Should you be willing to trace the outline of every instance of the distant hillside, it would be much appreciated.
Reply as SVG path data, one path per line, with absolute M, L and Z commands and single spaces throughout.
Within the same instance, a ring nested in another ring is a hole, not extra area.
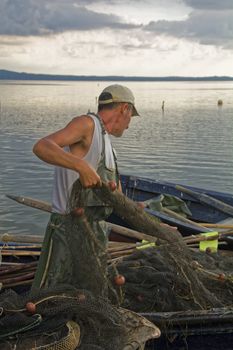
M 220 76 L 198 77 L 185 77 L 179 76 L 157 77 L 148 77 L 126 76 L 86 76 L 82 75 L 78 76 L 72 75 L 60 75 L 40 74 L 36 74 L 21 72 L 17 72 L 5 70 L 0 70 L 0 80 L 39 80 L 62 81 L 233 81 L 233 77 L 225 76 Z

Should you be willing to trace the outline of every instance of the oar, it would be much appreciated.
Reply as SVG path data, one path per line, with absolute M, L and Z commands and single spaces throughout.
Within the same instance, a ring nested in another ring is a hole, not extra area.
M 33 198 L 18 196 L 11 195 L 7 195 L 5 196 L 21 204 L 23 204 L 27 206 L 39 209 L 47 212 L 51 212 L 52 210 L 52 209 L 50 204 L 44 201 L 32 199 Z
M 200 228 L 205 230 L 205 226 L 204 228 L 203 225 L 195 222 L 191 220 L 186 218 L 170 209 L 165 207 L 166 208 L 162 208 L 162 211 L 169 215 L 170 216 L 176 218 L 176 219 L 188 224 L 195 226 L 196 228 L 200 230 Z
M 201 203 L 208 205 L 220 211 L 233 217 L 233 208 L 232 206 L 210 196 L 203 193 L 200 193 L 187 188 L 179 185 L 176 185 L 175 188 L 180 191 L 189 195 L 196 199 Z

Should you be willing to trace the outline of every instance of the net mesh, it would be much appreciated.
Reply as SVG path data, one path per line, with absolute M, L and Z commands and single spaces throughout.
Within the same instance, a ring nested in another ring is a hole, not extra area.
M 139 250 L 133 254 L 118 260 L 115 265 L 119 273 L 125 277 L 126 283 L 121 288 L 121 293 L 124 297 L 121 305 L 137 312 L 164 312 L 194 310 L 200 310 L 200 307 L 193 297 L 192 290 L 193 286 L 188 284 L 184 275 L 177 270 L 175 265 L 168 261 L 168 255 L 162 247 L 156 248 L 146 248 L 148 249 Z M 202 291 L 206 290 L 213 296 L 213 300 L 216 301 L 219 307 L 233 307 L 233 259 L 216 253 L 210 254 L 199 252 L 192 252 L 193 263 L 191 267 L 192 270 L 203 285 Z M 109 267 L 109 273 L 115 274 Z M 210 309 L 209 305 L 206 309 Z
M 170 311 L 174 311 L 173 308 L 177 310 L 185 310 L 187 308 L 204 310 L 223 306 L 227 298 L 222 298 L 221 293 L 217 293 L 218 289 L 224 290 L 226 287 L 232 291 L 232 276 L 231 274 L 224 278 L 224 283 L 211 274 L 211 272 L 204 271 L 202 267 L 198 265 L 197 258 L 193 256 L 192 252 L 185 242 L 179 232 L 168 227 L 163 227 L 150 215 L 144 212 L 144 210 L 131 200 L 118 191 L 112 192 L 107 184 L 103 184 L 102 189 L 95 190 L 105 203 L 111 203 L 116 214 L 139 231 L 150 235 L 157 238 L 156 245 L 158 247 L 150 252 L 142 264 L 144 271 L 147 269 L 147 273 L 141 273 L 141 295 L 145 289 L 150 291 L 152 301 L 156 296 L 156 288 L 152 288 L 151 283 L 155 283 L 152 278 L 156 278 L 153 273 L 162 267 L 163 271 L 159 275 L 159 279 L 157 279 L 157 283 L 160 287 L 158 291 L 159 302 L 163 305 L 164 301 L 171 307 Z M 127 289 L 131 285 L 133 289 L 139 287 L 137 278 L 132 283 L 128 277 Z M 215 287 L 216 291 L 211 287 L 212 283 L 212 279 L 217 280 L 218 285 Z M 155 258 L 152 264 L 146 261 Z M 158 261 L 155 260 L 158 255 Z M 131 268 L 131 274 L 134 272 Z M 152 276 L 148 277 L 151 272 Z M 140 252 L 138 258 L 140 258 Z
M 102 220 L 106 218 L 106 207 L 86 207 L 85 196 L 80 196 L 80 185 L 77 181 L 73 187 L 68 210 L 70 214 L 66 216 L 60 229 L 64 231 L 69 249 L 67 268 L 68 273 L 63 273 L 61 280 L 50 288 L 31 291 L 24 295 L 19 295 L 11 290 L 6 291 L 0 295 L 0 349 L 8 349 L 9 344 L 16 349 L 39 348 L 57 349 L 62 350 L 76 348 L 83 350 L 108 350 L 111 345 L 112 350 L 142 349 L 147 339 L 158 337 L 160 333 L 156 326 L 134 312 L 201 310 L 224 306 L 232 307 L 233 293 L 232 260 L 218 255 L 209 255 L 191 251 L 184 243 L 178 233 L 159 228 L 159 224 L 122 195 L 116 195 L 103 188 L 102 201 L 113 205 L 115 211 L 137 228 L 142 227 L 145 233 L 157 235 L 159 239 L 156 247 L 137 251 L 127 257 L 111 261 L 106 252 L 107 241 Z M 124 277 L 123 283 L 115 283 L 115 277 L 120 275 Z
M 1 349 L 7 349 L 7 344 L 16 345 L 15 349 L 20 349 L 27 344 L 23 349 L 31 349 L 33 343 L 36 350 L 50 342 L 50 349 L 67 349 L 71 350 L 70 343 L 74 344 L 78 341 L 78 349 L 84 350 L 89 349 L 109 349 L 110 343 L 113 350 L 122 349 L 133 341 L 138 343 L 138 349 L 141 343 L 155 335 L 156 327 L 149 323 L 145 322 L 143 317 L 137 315 L 127 310 L 115 307 L 109 303 L 106 299 L 99 297 L 95 297 L 88 291 L 80 290 L 68 285 L 61 285 L 51 290 L 39 290 L 23 295 L 19 295 L 10 289 L 1 295 L 0 307 L 2 311 L 0 322 L 0 345 Z M 136 334 L 143 329 L 142 339 L 137 339 Z M 35 309 L 31 312 L 29 303 L 35 304 Z M 67 322 L 74 321 L 73 326 Z M 67 333 L 67 323 L 69 328 Z M 77 344 L 73 348 L 77 348 Z

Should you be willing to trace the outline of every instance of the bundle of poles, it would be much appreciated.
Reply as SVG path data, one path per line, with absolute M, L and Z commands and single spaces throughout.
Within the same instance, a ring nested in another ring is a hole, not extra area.
M 0 236 L 0 240 L 2 243 L 1 250 L 2 262 L 0 266 L 0 281 L 2 289 L 11 287 L 31 285 L 33 280 L 41 250 L 43 235 L 23 235 L 6 233 L 1 235 Z M 134 239 L 136 242 L 123 242 L 109 241 L 107 251 L 109 264 L 114 264 L 119 261 L 132 254 L 139 249 L 145 249 L 156 246 L 156 238 L 152 236 L 127 228 L 117 225 L 108 223 L 112 232 L 116 233 L 127 239 Z M 231 234 L 233 234 L 233 231 L 228 231 L 223 233 L 216 233 L 214 236 L 192 235 L 182 238 L 186 245 L 192 249 L 198 247 L 199 243 L 203 241 L 208 241 L 215 240 L 224 241 L 224 236 Z M 21 261 L 29 260 L 27 262 L 21 263 Z

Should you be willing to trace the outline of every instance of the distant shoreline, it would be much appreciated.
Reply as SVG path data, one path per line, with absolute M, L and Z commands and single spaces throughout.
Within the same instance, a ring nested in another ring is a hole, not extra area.
M 27 80 L 36 81 L 40 80 L 53 81 L 110 81 L 121 82 L 125 81 L 130 82 L 171 82 L 175 81 L 175 82 L 179 81 L 183 82 L 187 81 L 198 81 L 196 82 L 203 81 L 233 81 L 233 77 L 227 76 L 218 76 L 196 77 L 170 76 L 164 77 L 147 77 L 141 76 L 143 77 L 131 76 L 96 76 L 92 75 L 88 76 L 80 75 L 81 76 L 69 75 L 59 75 L 41 74 L 37 74 L 21 72 L 17 72 L 5 70 L 0 70 L 0 80 Z

